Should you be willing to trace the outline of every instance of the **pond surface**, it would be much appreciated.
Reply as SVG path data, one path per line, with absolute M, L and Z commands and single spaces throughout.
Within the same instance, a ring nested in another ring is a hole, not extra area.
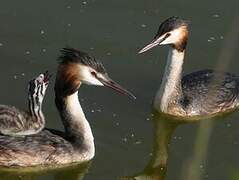
M 155 123 L 151 117 L 151 103 L 160 84 L 166 60 L 167 52 L 167 47 L 157 48 L 140 56 L 136 52 L 151 40 L 157 30 L 160 23 L 169 16 L 176 15 L 191 21 L 191 31 L 184 68 L 185 73 L 201 69 L 212 68 L 219 66 L 225 68 L 225 70 L 239 74 L 239 42 L 236 38 L 231 42 L 235 48 L 231 58 L 218 61 L 224 47 L 232 49 L 224 44 L 228 33 L 239 26 L 231 26 L 238 15 L 239 0 L 226 1 L 206 0 L 197 1 L 185 0 L 180 1 L 174 0 L 70 0 L 32 1 L 28 0 L 16 1 L 10 0 L 1 2 L 0 13 L 1 26 L 0 31 L 0 51 L 1 55 L 0 68 L 1 93 L 0 95 L 1 103 L 14 105 L 22 109 L 26 107 L 26 86 L 29 79 L 41 72 L 48 70 L 54 74 L 57 66 L 56 60 L 59 53 L 59 49 L 68 45 L 85 51 L 100 59 L 104 64 L 110 76 L 137 96 L 137 100 L 133 101 L 116 93 L 109 89 L 89 86 L 83 86 L 80 90 L 79 97 L 87 118 L 91 125 L 95 139 L 96 149 L 96 156 L 88 166 L 63 169 L 56 171 L 47 171 L 43 173 L 28 172 L 23 175 L 11 172 L 1 172 L 1 177 L 9 180 L 14 179 L 34 179 L 45 180 L 62 179 L 111 180 L 133 175 L 142 172 L 155 155 L 154 145 L 157 140 Z M 191 123 L 178 126 L 173 133 L 170 146 L 167 173 L 167 180 L 185 179 L 189 167 L 188 163 L 201 148 L 206 149 L 205 158 L 194 170 L 203 174 L 201 179 L 237 180 L 239 172 L 239 113 L 237 112 L 216 120 L 210 121 L 212 125 L 205 141 L 201 140 L 202 148 L 198 145 L 195 152 L 195 144 L 199 127 L 205 127 L 199 123 Z M 44 102 L 44 110 L 47 120 L 47 127 L 63 130 L 61 123 L 54 104 L 53 80 L 52 80 Z M 153 179 L 160 179 L 158 175 Z

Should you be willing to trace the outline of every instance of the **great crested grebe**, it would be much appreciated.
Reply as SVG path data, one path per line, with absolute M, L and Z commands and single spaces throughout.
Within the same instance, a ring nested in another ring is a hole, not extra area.
M 46 73 L 41 74 L 37 77 L 29 81 L 28 88 L 28 111 L 22 111 L 12 106 L 2 105 L 0 105 L 0 133 L 6 135 L 17 136 L 21 136 L 26 135 L 35 134 L 42 130 L 45 126 L 45 120 L 44 116 L 42 112 L 42 104 L 49 81 L 50 76 L 49 76 L 48 72 L 44 72 Z
M 159 111 L 170 115 L 183 117 L 210 116 L 231 110 L 239 106 L 239 77 L 233 74 L 227 73 L 214 72 L 213 70 L 203 70 L 192 73 L 182 77 L 182 68 L 184 61 L 184 56 L 189 34 L 188 27 L 188 22 L 177 17 L 170 17 L 161 24 L 155 37 L 150 43 L 139 51 L 140 54 L 158 45 L 169 45 L 169 52 L 167 60 L 167 63 L 161 86 L 156 95 L 154 102 L 154 108 Z
M 65 133 L 54 130 L 43 130 L 37 134 L 22 137 L 0 136 L 0 166 L 25 166 L 48 165 L 57 165 L 78 162 L 83 162 L 92 159 L 95 153 L 94 141 L 90 125 L 86 119 L 78 99 L 78 90 L 81 84 L 85 84 L 109 87 L 121 93 L 129 96 L 135 99 L 135 97 L 129 92 L 110 79 L 102 63 L 86 53 L 77 50 L 72 48 L 65 48 L 61 50 L 61 55 L 59 58 L 59 64 L 56 76 L 55 89 L 55 102 L 65 129 Z

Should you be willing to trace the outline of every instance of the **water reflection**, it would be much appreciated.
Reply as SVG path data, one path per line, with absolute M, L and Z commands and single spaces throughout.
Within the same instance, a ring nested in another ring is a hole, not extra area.
M 68 166 L 62 167 L 42 167 L 26 168 L 22 168 L 18 169 L 18 168 L 13 169 L 9 168 L 1 168 L 0 170 L 0 174 L 1 180 L 17 180 L 21 179 L 28 180 L 32 180 L 45 179 L 44 176 L 48 176 L 51 175 L 53 180 L 63 180 L 67 179 L 74 180 L 81 180 L 83 179 L 91 164 L 91 162 L 87 162 L 89 163 L 80 164 L 76 164 Z
M 153 150 L 151 158 L 149 162 L 143 171 L 133 176 L 123 177 L 122 176 L 121 180 L 134 180 L 132 179 L 139 180 L 164 180 L 166 176 L 167 168 L 168 157 L 169 147 L 172 137 L 173 134 L 178 125 L 184 123 L 173 119 L 171 119 L 168 117 L 155 111 L 153 111 L 152 116 L 152 118 L 154 126 L 154 141 Z
M 178 179 L 187 180 L 197 180 L 201 179 L 202 173 L 200 170 L 200 168 L 205 160 L 207 159 L 208 147 L 214 124 L 215 120 L 217 121 L 224 120 L 226 116 L 234 114 L 234 112 L 229 112 L 216 117 L 210 117 L 198 119 L 185 119 L 181 120 L 166 116 L 155 111 L 153 111 L 152 115 L 152 119 L 154 131 L 153 139 L 154 143 L 153 148 L 152 155 L 150 160 L 144 169 L 144 170 L 132 176 L 122 177 L 119 179 L 124 180 L 164 180 L 166 179 L 168 163 L 170 142 L 171 142 L 173 133 L 179 125 L 191 123 L 199 123 L 199 125 L 194 143 L 193 153 L 192 156 L 185 158 L 184 162 L 182 162 L 182 169 L 178 171 L 179 177 Z

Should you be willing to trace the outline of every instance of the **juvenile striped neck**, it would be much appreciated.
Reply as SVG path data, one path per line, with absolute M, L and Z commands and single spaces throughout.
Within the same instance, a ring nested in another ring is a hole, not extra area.
M 167 62 L 161 85 L 156 95 L 154 102 L 154 108 L 162 112 L 167 113 L 171 110 L 169 110 L 169 106 L 172 104 L 177 104 L 178 102 L 178 98 L 181 97 L 182 93 L 181 81 L 182 75 L 182 66 L 183 66 L 185 50 L 184 51 L 180 51 L 172 47 L 170 47 L 168 55 Z
M 32 116 L 34 120 L 40 121 L 41 124 L 44 124 L 45 122 L 45 118 L 42 112 L 42 104 L 44 96 L 40 97 L 38 96 L 40 95 L 33 95 L 29 94 L 28 100 L 29 112 L 31 116 Z

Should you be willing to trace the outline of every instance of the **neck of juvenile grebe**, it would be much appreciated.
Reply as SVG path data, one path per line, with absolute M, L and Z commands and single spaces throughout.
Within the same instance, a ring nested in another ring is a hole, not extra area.
M 30 115 L 32 116 L 34 120 L 39 121 L 40 124 L 45 124 L 45 118 L 42 112 L 42 101 L 38 103 L 36 102 L 38 102 L 36 98 L 37 98 L 39 97 L 29 96 L 29 98 L 28 102 L 29 108 L 28 107 Z M 42 127 L 44 127 L 43 125 Z
M 65 129 L 65 133 L 67 140 L 71 142 L 75 148 L 75 150 L 79 151 L 82 156 L 85 156 L 82 158 L 91 159 L 94 155 L 95 150 L 94 145 L 94 140 L 92 132 L 89 124 L 85 116 L 79 101 L 78 96 L 78 91 L 77 91 L 72 94 L 64 96 L 58 95 L 58 93 L 56 93 L 56 100 L 55 98 L 57 108 L 60 114 Z
M 170 105 L 177 105 L 178 101 L 182 94 L 181 80 L 182 76 L 182 66 L 183 66 L 185 50 L 181 51 L 176 49 L 172 47 L 170 47 L 168 55 L 167 62 L 165 70 L 160 88 L 157 93 L 154 102 L 154 108 L 162 112 L 167 113 L 171 110 L 169 110 Z

